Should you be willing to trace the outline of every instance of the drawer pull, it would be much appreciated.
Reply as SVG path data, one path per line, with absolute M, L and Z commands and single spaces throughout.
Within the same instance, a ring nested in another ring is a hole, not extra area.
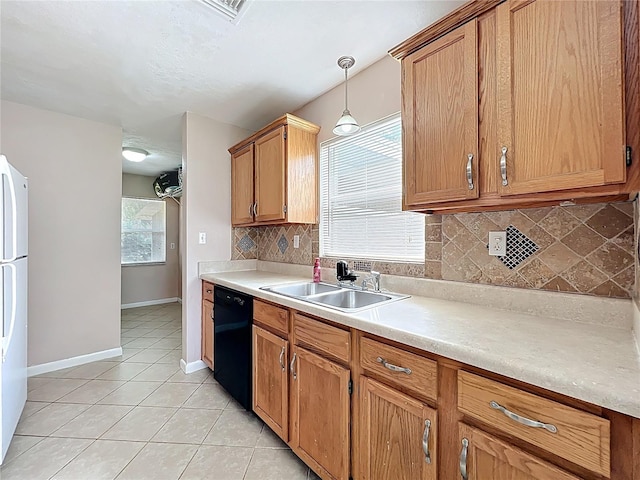
M 422 446 L 425 457 L 426 464 L 431 464 L 431 458 L 429 448 L 429 437 L 430 433 L 431 421 L 427 419 L 425 422 L 425 427 L 423 435 Z
M 212 289 L 206 289 L 206 293 L 211 294 L 213 292 Z
M 506 416 L 511 419 L 523 425 L 535 428 L 543 428 L 552 433 L 557 433 L 557 427 L 552 424 L 548 424 L 526 418 L 519 415 L 510 411 L 496 402 L 491 400 L 490 404 L 491 408 L 502 412 Z
M 286 367 L 284 363 L 283 364 L 283 359 L 285 351 L 285 347 L 283 346 L 280 353 L 279 360 L 280 365 L 283 372 L 284 372 Z
M 386 368 L 392 371 L 404 373 L 408 375 L 411 375 L 412 371 L 411 369 L 397 366 L 387 362 L 384 358 L 380 357 L 377 357 L 376 361 L 381 364 Z
M 469 442 L 467 438 L 462 438 L 462 446 L 459 463 L 460 472 L 462 480 L 468 480 L 467 464 L 467 460 L 468 448 Z
M 290 371 L 293 377 L 294 381 L 297 379 L 297 375 L 295 371 L 295 365 L 296 357 L 296 353 L 294 352 L 292 360 L 290 364 Z

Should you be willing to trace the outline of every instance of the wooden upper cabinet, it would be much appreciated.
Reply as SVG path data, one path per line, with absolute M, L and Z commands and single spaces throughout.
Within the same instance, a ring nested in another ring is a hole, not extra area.
M 437 480 L 437 412 L 416 400 L 366 377 L 361 377 L 360 399 L 361 470 L 363 480 L 394 480 L 398 479 Z
M 263 221 L 284 220 L 286 211 L 285 188 L 285 137 L 286 127 L 282 126 L 255 141 L 255 171 L 256 181 L 255 185 L 256 221 Z
M 579 477 L 573 475 L 515 447 L 475 428 L 459 423 L 460 471 L 462 478 L 469 480 L 488 480 L 492 479 L 509 480 L 579 480 Z
M 412 54 L 402 59 L 402 105 L 404 160 L 404 202 L 406 206 L 478 198 L 478 68 L 477 21 L 473 20 Z
M 231 171 L 232 185 L 231 189 L 232 201 L 232 225 L 251 224 L 254 220 L 253 210 L 254 200 L 254 145 L 250 144 L 243 149 L 238 151 L 231 156 Z
M 317 137 L 320 127 L 292 115 L 286 114 L 228 150 L 232 157 L 232 225 L 260 225 L 293 223 L 316 224 L 318 219 L 318 197 L 317 193 L 318 169 L 318 154 Z
M 506 186 L 502 169 L 499 185 L 501 195 L 514 195 L 622 183 L 626 181 L 623 70 L 623 37 L 622 4 L 617 1 L 552 1 L 548 0 L 522 1 L 509 0 L 497 7 L 497 113 L 498 119 L 496 164 L 505 148 Z

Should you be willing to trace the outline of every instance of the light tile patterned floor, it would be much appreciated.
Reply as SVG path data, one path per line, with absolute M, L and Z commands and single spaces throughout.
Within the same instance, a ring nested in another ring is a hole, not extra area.
M 254 414 L 244 411 L 216 382 L 208 368 L 185 376 L 179 368 L 181 353 L 181 312 L 178 303 L 124 310 L 122 314 L 122 356 L 29 378 L 28 401 L 0 473 L 1 480 L 106 480 L 113 479 L 146 480 L 202 479 L 221 480 L 305 480 L 318 478 Z

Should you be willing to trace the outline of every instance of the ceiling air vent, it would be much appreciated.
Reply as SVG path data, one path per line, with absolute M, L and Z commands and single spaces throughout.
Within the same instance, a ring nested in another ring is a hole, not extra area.
M 200 0 L 200 2 L 205 4 L 212 8 L 221 15 L 233 23 L 238 23 L 240 19 L 245 12 L 251 0 Z

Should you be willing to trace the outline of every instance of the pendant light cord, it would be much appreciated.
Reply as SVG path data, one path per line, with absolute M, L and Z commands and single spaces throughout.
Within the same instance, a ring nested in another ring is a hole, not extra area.
M 348 68 L 345 68 L 345 112 L 348 112 L 348 100 L 347 96 L 348 92 Z

